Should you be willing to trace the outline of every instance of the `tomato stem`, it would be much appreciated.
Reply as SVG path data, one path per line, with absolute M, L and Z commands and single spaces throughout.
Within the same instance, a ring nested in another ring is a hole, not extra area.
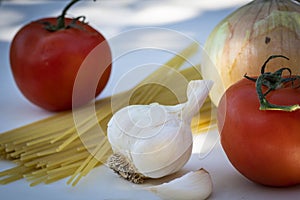
M 85 17 L 83 16 L 81 16 L 73 19 L 73 22 L 72 20 L 71 25 L 66 25 L 65 22 L 65 17 L 67 13 L 67 12 L 70 8 L 71 7 L 80 0 L 73 0 L 68 4 L 67 4 L 65 8 L 63 10 L 60 16 L 57 17 L 57 24 L 55 25 L 50 24 L 49 22 L 45 22 L 45 29 L 49 31 L 53 32 L 64 29 L 67 29 L 71 27 L 74 27 L 81 28 L 77 26 L 76 27 L 75 22 L 78 21 L 79 19 L 83 19 L 84 21 Z M 97 0 L 93 0 L 95 1 Z
M 268 62 L 272 59 L 280 57 L 288 60 L 290 59 L 286 57 L 281 55 L 272 55 L 266 60 L 261 69 L 261 74 L 258 78 L 254 78 L 248 77 L 246 74 L 244 77 L 250 80 L 255 82 L 257 94 L 259 99 L 260 105 L 260 110 L 269 110 L 290 111 L 288 112 L 294 111 L 300 109 L 300 107 L 298 104 L 294 105 L 284 106 L 272 104 L 267 101 L 266 96 L 268 93 L 272 91 L 282 87 L 285 83 L 292 82 L 292 86 L 294 82 L 294 81 L 300 78 L 299 76 L 292 76 L 292 71 L 288 68 L 281 68 L 273 73 L 269 72 L 265 72 L 265 68 Z M 290 76 L 286 77 L 282 77 L 282 75 L 284 71 L 288 71 Z M 268 90 L 264 93 L 263 94 L 262 87 L 264 86 L 268 88 Z
M 64 29 L 66 27 L 65 24 L 65 16 L 69 8 L 80 0 L 73 0 L 68 4 L 67 5 L 63 10 L 62 13 L 58 18 L 57 21 L 57 27 L 58 31 L 60 29 Z

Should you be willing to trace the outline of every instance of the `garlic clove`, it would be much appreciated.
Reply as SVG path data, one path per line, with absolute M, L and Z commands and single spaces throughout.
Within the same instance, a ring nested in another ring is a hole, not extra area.
M 203 168 L 196 171 L 190 172 L 182 176 L 167 183 L 164 183 L 160 185 L 152 186 L 143 188 L 150 191 L 154 193 L 161 198 L 165 200 L 199 200 L 206 199 L 210 196 L 212 192 L 213 186 L 210 174 Z

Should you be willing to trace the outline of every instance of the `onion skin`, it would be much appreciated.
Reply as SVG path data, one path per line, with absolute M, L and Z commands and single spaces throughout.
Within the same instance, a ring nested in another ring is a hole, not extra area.
M 282 67 L 288 67 L 292 70 L 293 74 L 300 74 L 300 4 L 295 1 L 287 0 L 255 0 L 241 7 L 221 21 L 210 34 L 204 46 L 205 51 L 210 59 L 204 59 L 202 66 L 202 74 L 205 79 L 214 80 L 215 84 L 211 91 L 210 96 L 214 104 L 218 105 L 220 99 L 225 90 L 230 86 L 241 79 L 246 73 L 250 76 L 259 76 L 261 67 L 267 58 L 272 55 L 284 55 L 291 60 L 279 59 L 272 60 L 265 71 L 274 71 Z

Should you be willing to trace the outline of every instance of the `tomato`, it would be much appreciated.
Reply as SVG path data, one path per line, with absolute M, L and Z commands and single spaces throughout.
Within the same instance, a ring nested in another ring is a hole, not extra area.
M 25 97 L 33 103 L 45 109 L 52 111 L 57 111 L 66 110 L 72 108 L 72 102 L 73 86 L 78 72 L 85 59 L 92 50 L 100 44 L 104 46 L 94 59 L 96 64 L 93 66 L 96 72 L 99 68 L 102 70 L 101 77 L 95 77 L 92 70 L 85 75 L 85 81 L 82 81 L 82 95 L 79 94 L 81 100 L 77 100 L 75 106 L 81 105 L 91 100 L 91 96 L 85 95 L 85 89 L 97 79 L 98 83 L 94 97 L 98 96 L 107 83 L 111 72 L 111 53 L 110 48 L 103 35 L 96 30 L 91 26 L 79 20 L 75 20 L 68 18 L 63 18 L 66 27 L 53 31 L 46 28 L 49 24 L 53 25 L 57 24 L 58 18 L 43 18 L 36 21 L 31 22 L 20 29 L 15 36 L 11 44 L 10 53 L 10 60 L 13 76 L 18 87 Z
M 254 82 L 247 79 L 243 79 L 229 87 L 221 99 L 218 108 L 218 127 L 221 138 L 221 144 L 229 160 L 236 169 L 247 178 L 257 183 L 272 186 L 287 186 L 300 183 L 300 109 L 292 112 L 269 110 L 259 110 L 260 106 Z M 285 87 L 270 92 L 266 97 L 270 103 L 281 105 L 289 105 L 300 104 L 300 88 L 296 89 L 289 87 Z M 263 88 L 264 93 L 267 88 Z

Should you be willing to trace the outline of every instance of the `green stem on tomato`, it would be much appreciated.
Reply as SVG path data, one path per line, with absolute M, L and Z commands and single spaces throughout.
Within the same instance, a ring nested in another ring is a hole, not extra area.
M 269 110 L 290 111 L 288 112 L 294 111 L 300 109 L 300 107 L 298 104 L 286 106 L 278 105 L 269 103 L 266 98 L 266 95 L 270 92 L 279 88 L 283 87 L 284 83 L 292 82 L 300 78 L 299 76 L 293 76 L 292 78 L 291 71 L 289 68 L 282 68 L 272 73 L 270 72 L 265 72 L 265 68 L 267 63 L 272 59 L 279 57 L 280 57 L 284 58 L 288 60 L 288 58 L 284 56 L 280 55 L 274 55 L 269 57 L 263 65 L 261 69 L 261 74 L 257 79 L 249 77 L 246 74 L 244 77 L 252 81 L 255 81 L 256 91 L 259 99 L 260 105 L 260 110 Z M 283 71 L 288 71 L 289 73 L 289 77 L 285 78 L 286 77 L 282 77 Z M 264 86 L 268 88 L 268 90 L 264 93 L 263 94 L 262 87 Z
M 65 18 L 66 14 L 70 7 L 71 7 L 80 0 L 71 0 L 71 1 L 63 10 L 60 16 L 57 17 L 57 21 L 56 25 L 53 25 L 48 22 L 44 23 L 45 25 L 45 29 L 49 31 L 54 32 L 60 30 L 69 28 L 75 26 L 66 25 L 65 22 Z M 82 18 L 85 19 L 84 15 L 79 17 L 75 18 L 73 23 L 78 20 Z M 95 1 L 97 0 L 93 0 Z
M 72 0 L 63 10 L 61 15 L 57 18 L 57 24 L 56 26 L 57 30 L 63 29 L 66 28 L 65 23 L 65 16 L 69 8 L 80 0 Z
M 266 77 L 262 75 L 260 76 L 259 76 L 256 82 L 256 88 L 260 104 L 260 110 L 272 110 L 289 111 L 294 111 L 298 109 L 300 109 L 300 107 L 298 104 L 289 106 L 284 106 L 272 104 L 268 102 L 265 96 L 271 91 L 276 89 L 273 89 L 269 88 L 266 93 L 264 93 L 262 92 L 262 88 L 264 80 Z

